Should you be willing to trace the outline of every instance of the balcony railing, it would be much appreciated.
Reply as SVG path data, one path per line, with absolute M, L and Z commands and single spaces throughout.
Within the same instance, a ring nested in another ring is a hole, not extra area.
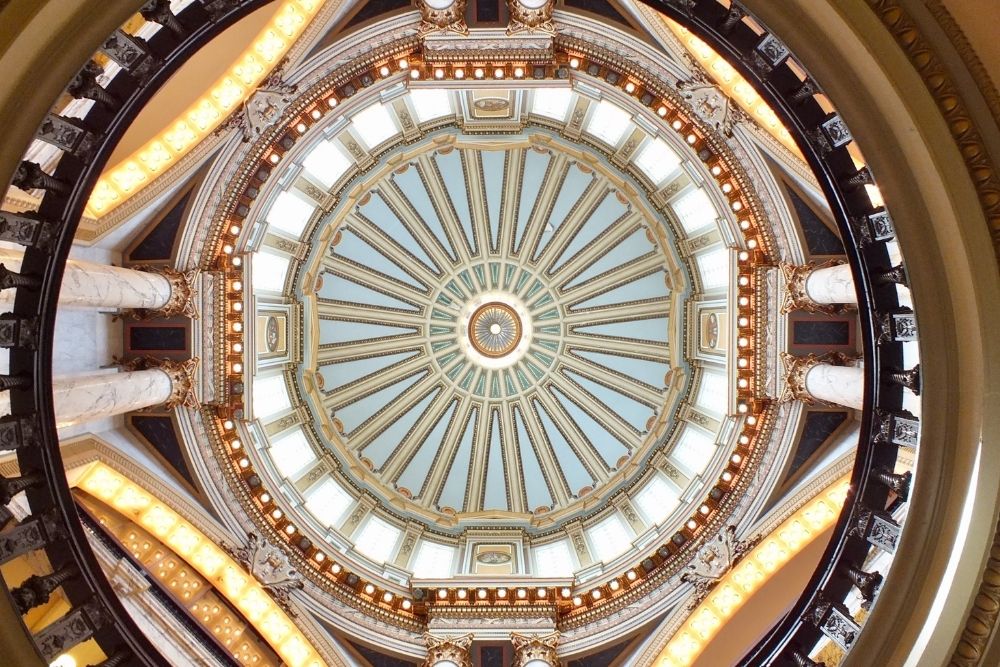
M 744 21 L 750 14 L 736 1 L 726 8 L 716 0 L 642 0 L 687 27 L 733 65 L 752 84 L 790 131 L 821 185 L 839 228 L 858 291 L 858 307 L 865 364 L 865 397 L 851 490 L 821 563 L 793 608 L 742 661 L 747 665 L 815 665 L 808 655 L 825 636 L 846 652 L 854 645 L 861 628 L 844 603 L 854 589 L 870 605 L 883 578 L 881 573 L 862 570 L 872 550 L 894 551 L 901 529 L 886 510 L 890 497 L 906 497 L 910 479 L 892 474 L 900 446 L 916 447 L 919 429 L 918 419 L 903 410 L 904 391 L 920 392 L 920 368 L 903 369 L 903 342 L 916 341 L 916 321 L 912 311 L 900 307 L 896 285 L 907 285 L 905 268 L 891 263 L 887 245 L 896 234 L 888 210 L 873 204 L 868 188 L 876 184 L 869 167 L 858 167 L 848 149 L 854 140 L 844 120 L 835 112 L 826 112 L 817 98 L 824 93 L 816 81 L 799 73 L 808 72 L 783 43 L 757 21 Z
M 118 141 L 146 102 L 191 55 L 232 23 L 265 4 L 267 0 L 199 0 L 173 15 L 168 0 L 152 0 L 135 8 L 148 20 L 163 27 L 147 40 L 118 29 L 101 44 L 99 61 L 114 63 L 106 70 L 93 59 L 84 64 L 65 90 L 73 98 L 94 101 L 82 119 L 49 113 L 41 122 L 35 138 L 59 150 L 44 166 L 23 160 L 12 183 L 22 189 L 43 192 L 37 212 L 18 214 L 0 213 L 0 239 L 24 245 L 24 258 L 19 273 L 0 268 L 0 289 L 16 289 L 13 312 L 0 316 L 0 344 L 10 349 L 10 374 L 0 376 L 0 388 L 11 392 L 11 415 L 0 419 L 0 450 L 16 452 L 21 476 L 0 479 L 0 505 L 7 505 L 16 494 L 25 492 L 32 512 L 14 528 L 0 534 L 0 563 L 43 550 L 53 570 L 49 575 L 33 576 L 11 591 L 3 587 L 10 603 L 23 614 L 46 601 L 59 587 L 73 608 L 33 636 L 41 660 L 48 663 L 80 642 L 93 638 L 107 657 L 101 667 L 131 664 L 163 665 L 161 657 L 125 611 L 101 569 L 90 546 L 66 480 L 55 423 L 52 392 L 52 360 L 57 304 L 64 266 L 90 193 Z M 227 663 L 238 664 L 227 654 Z

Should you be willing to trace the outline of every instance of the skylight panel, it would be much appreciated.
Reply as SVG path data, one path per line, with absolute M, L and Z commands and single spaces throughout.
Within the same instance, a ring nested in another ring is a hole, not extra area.
M 668 483 L 661 475 L 655 474 L 633 497 L 633 501 L 650 524 L 658 524 L 665 520 L 679 504 L 679 495 L 675 488 Z
M 587 530 L 593 552 L 597 560 L 604 562 L 610 562 L 616 557 L 630 548 L 632 539 L 631 535 L 621 519 L 617 514 L 612 514 Z
M 670 455 L 671 460 L 675 462 L 685 474 L 692 477 L 704 471 L 715 452 L 716 446 L 713 440 L 709 435 L 690 426 L 684 426 L 676 445 Z
M 305 493 L 305 507 L 322 525 L 329 527 L 334 527 L 338 525 L 345 514 L 354 501 L 351 495 L 344 490 L 334 479 L 328 477 L 319 484 L 315 485 Z
M 727 383 L 726 378 L 721 372 L 709 371 L 703 371 L 700 384 L 695 401 L 696 405 L 703 408 L 716 415 L 725 415 L 727 410 Z
M 290 400 L 283 375 L 274 375 L 269 377 L 259 378 L 255 377 L 253 383 L 253 402 L 254 418 L 263 419 L 288 409 L 292 406 Z
M 422 541 L 418 549 L 413 565 L 414 578 L 442 578 L 451 576 L 453 572 L 453 562 L 456 549 L 448 545 L 427 541 Z
M 398 131 L 391 115 L 385 105 L 377 103 L 353 115 L 352 126 L 357 134 L 369 149 L 376 147 L 397 133 Z
M 725 287 L 728 281 L 729 252 L 721 247 L 714 250 L 696 255 L 696 262 L 703 286 L 707 290 Z
M 588 122 L 586 131 L 611 146 L 616 146 L 631 124 L 631 116 L 617 105 L 602 99 L 597 105 Z
M 646 175 L 652 183 L 658 186 L 663 183 L 666 179 L 678 169 L 681 161 L 679 157 L 668 145 L 665 141 L 659 138 L 655 138 L 644 146 L 634 161 L 636 167 Z
M 535 566 L 535 574 L 540 577 L 566 577 L 571 576 L 574 570 L 574 563 L 566 540 L 559 540 L 546 544 L 537 546 L 532 549 Z
M 273 440 L 270 447 L 270 457 L 280 474 L 286 478 L 293 478 L 309 464 L 316 461 L 316 456 L 305 435 L 301 428 L 297 428 Z
M 671 206 L 678 218 L 684 230 L 689 234 L 715 224 L 718 218 L 718 214 L 715 207 L 704 189 L 699 187 L 689 190 L 672 202 Z
M 331 141 L 320 141 L 308 154 L 303 161 L 303 166 L 307 174 L 328 189 L 342 177 L 353 164 L 352 160 Z
M 424 122 L 452 114 L 453 109 L 449 92 L 444 89 L 430 89 L 422 88 L 412 90 L 410 96 L 419 122 Z
M 565 120 L 572 97 L 572 90 L 568 88 L 540 88 L 533 91 L 531 112 L 561 121 Z
M 296 238 L 300 237 L 308 221 L 315 209 L 315 205 L 301 197 L 293 191 L 283 191 L 277 196 L 266 217 L 266 221 L 272 226 Z
M 384 563 L 392 554 L 401 532 L 398 528 L 377 517 L 372 516 L 362 529 L 354 545 L 356 550 L 378 563 Z
M 252 282 L 254 290 L 268 290 L 279 292 L 283 289 L 289 265 L 289 258 L 262 250 L 252 255 Z

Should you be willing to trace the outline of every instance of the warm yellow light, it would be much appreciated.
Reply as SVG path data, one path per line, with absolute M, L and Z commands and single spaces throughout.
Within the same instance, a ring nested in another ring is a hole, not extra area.
M 718 633 L 721 628 L 768 579 L 778 569 L 789 561 L 818 535 L 833 525 L 843 505 L 849 486 L 849 479 L 845 476 L 808 502 L 763 540 L 723 577 L 702 603 L 690 614 L 685 622 L 664 648 L 654 664 L 663 667 L 684 667 L 693 663 L 705 647 Z
M 233 64 L 204 94 L 182 113 L 174 123 L 163 130 L 121 163 L 106 170 L 94 188 L 85 212 L 88 217 L 98 218 L 108 213 L 151 182 L 216 129 L 223 120 L 243 103 L 282 58 L 322 6 L 318 0 L 285 0 L 272 19 L 257 36 L 248 49 L 235 59 Z
M 707 44 L 685 28 L 662 15 L 655 15 L 663 22 L 715 81 L 725 95 L 731 98 L 784 146 L 795 155 L 801 158 L 801 154 L 787 129 L 780 123 L 776 114 L 736 70 Z
M 325 667 L 323 660 L 286 614 L 255 579 L 214 542 L 170 508 L 161 503 L 150 493 L 100 461 L 80 477 L 77 485 L 125 515 L 134 517 L 138 524 L 158 537 L 192 568 L 212 583 L 220 593 L 239 609 L 284 662 L 291 667 Z

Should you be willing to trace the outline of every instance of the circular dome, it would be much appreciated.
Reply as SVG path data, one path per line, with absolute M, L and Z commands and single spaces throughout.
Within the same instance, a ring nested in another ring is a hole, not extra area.
M 670 313 L 680 311 L 680 295 L 671 289 L 671 273 L 680 275 L 668 229 L 630 179 L 614 168 L 539 130 L 488 143 L 449 130 L 377 169 L 359 185 L 359 199 L 340 208 L 322 222 L 333 240 L 330 248 L 313 247 L 305 275 L 318 274 L 315 307 L 307 300 L 305 315 L 314 322 L 323 413 L 331 416 L 334 433 L 327 445 L 347 462 L 359 460 L 375 475 L 365 483 L 390 498 L 401 496 L 417 511 L 452 518 L 526 520 L 568 509 L 590 493 L 623 480 L 615 474 L 627 460 L 650 449 L 654 423 L 671 418 L 674 396 L 667 391 L 667 377 L 676 362 L 669 343 Z

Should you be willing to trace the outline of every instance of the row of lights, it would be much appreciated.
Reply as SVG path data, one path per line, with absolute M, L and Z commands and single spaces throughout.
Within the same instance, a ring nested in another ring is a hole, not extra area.
M 227 353 L 231 385 L 243 382 L 242 258 L 234 254 L 249 206 L 273 168 L 294 145 L 295 141 L 341 102 L 338 96 L 349 97 L 360 88 L 405 71 L 411 79 L 461 79 L 548 78 L 565 75 L 565 67 L 604 78 L 655 111 L 660 118 L 711 165 L 710 170 L 744 234 L 746 249 L 739 251 L 738 306 L 738 411 L 747 427 L 717 485 L 672 541 L 660 549 L 670 555 L 707 525 L 727 490 L 733 487 L 743 467 L 765 406 L 753 398 L 753 307 L 754 269 L 765 256 L 761 245 L 762 233 L 735 178 L 726 169 L 722 161 L 711 155 L 696 124 L 687 118 L 666 99 L 660 99 L 640 83 L 580 55 L 564 53 L 559 56 L 561 68 L 507 63 L 494 65 L 459 62 L 447 64 L 412 63 L 407 57 L 376 65 L 307 107 L 262 157 L 257 182 L 251 180 L 241 198 L 244 202 L 222 235 L 219 263 L 228 270 Z M 315 567 L 379 606 L 413 615 L 415 603 L 345 570 L 312 545 L 305 550 Z M 233 420 L 224 418 L 220 424 L 229 441 L 234 463 L 243 480 L 255 479 L 258 485 L 252 490 L 261 508 L 278 533 L 295 545 L 309 542 L 296 537 L 298 528 L 286 519 L 262 485 L 238 439 L 232 438 Z M 643 577 L 639 573 L 647 569 L 639 567 L 584 593 L 575 594 L 569 589 L 560 590 L 560 597 L 574 608 L 591 607 L 618 596 Z M 528 589 L 482 588 L 476 589 L 438 589 L 438 601 L 451 603 L 464 600 L 506 604 L 531 597 Z M 228 412 L 236 419 L 242 418 L 242 395 L 232 393 Z M 535 602 L 542 600 L 537 593 L 544 589 L 534 589 Z

